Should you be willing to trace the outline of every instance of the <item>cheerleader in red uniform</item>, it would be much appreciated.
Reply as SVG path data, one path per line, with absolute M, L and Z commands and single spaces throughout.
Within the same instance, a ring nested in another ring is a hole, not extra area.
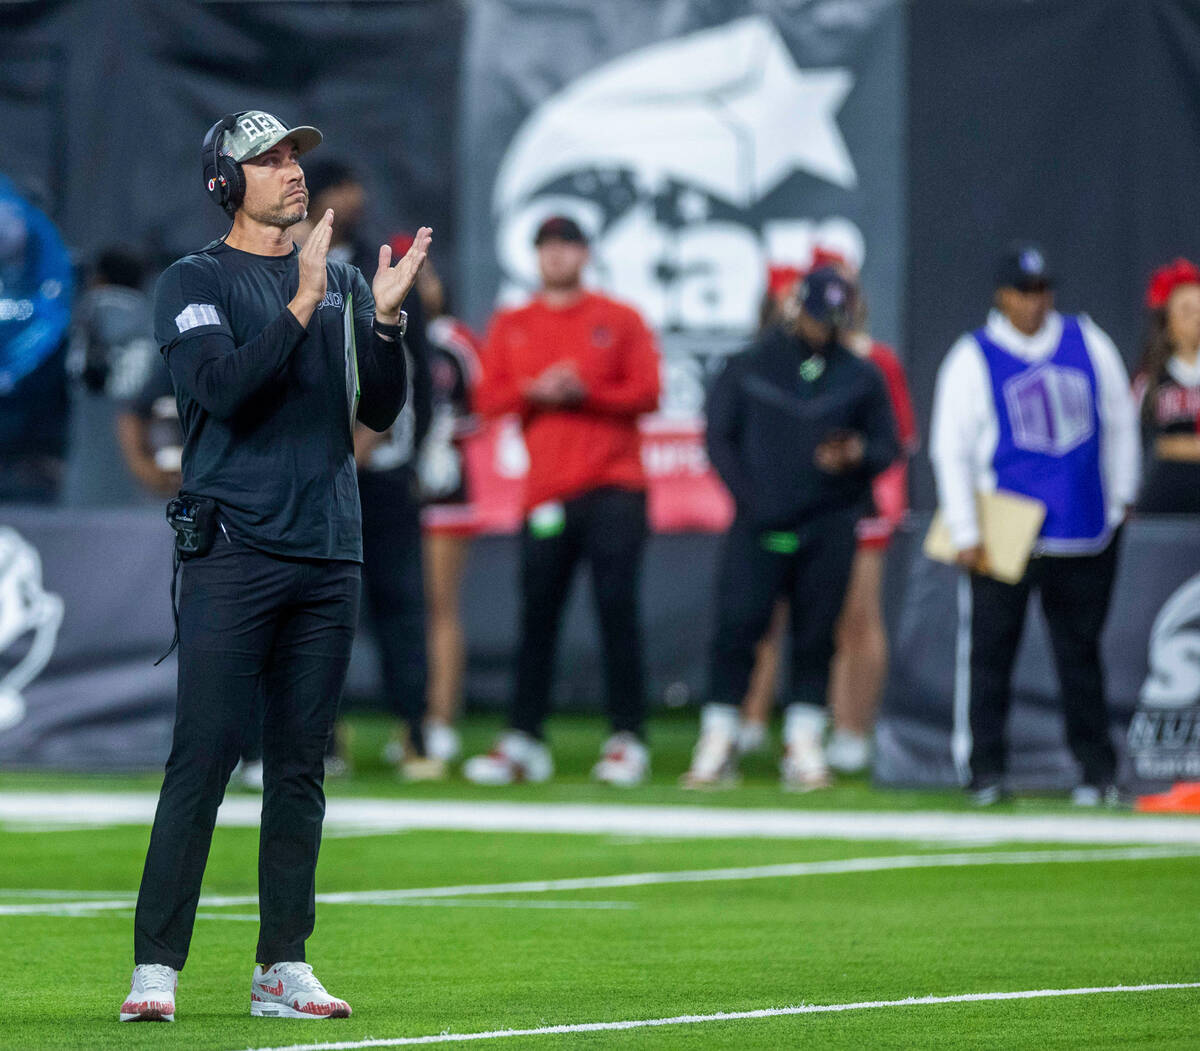
M 1154 271 L 1148 291 L 1149 329 L 1133 388 L 1138 399 L 1146 450 L 1146 480 L 1137 510 L 1150 513 L 1200 513 L 1200 266 L 1181 258 Z

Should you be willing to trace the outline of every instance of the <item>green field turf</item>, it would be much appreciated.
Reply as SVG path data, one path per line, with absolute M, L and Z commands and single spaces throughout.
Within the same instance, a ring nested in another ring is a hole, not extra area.
M 248 987 L 256 937 L 253 905 L 202 906 L 173 1025 L 116 1023 L 131 967 L 132 907 L 149 830 L 139 825 L 67 831 L 16 824 L 0 828 L 0 906 L 109 897 L 121 907 L 86 915 L 0 915 L 0 979 L 6 992 L 0 1038 L 2 1048 L 255 1048 L 745 1011 L 805 1004 L 846 1004 L 916 997 L 1200 981 L 1200 857 L 910 869 L 411 899 L 399 904 L 321 903 L 308 957 L 327 986 L 354 1005 L 353 1019 L 314 1023 L 248 1018 Z M 446 1047 L 633 1049 L 839 1047 L 1027 1048 L 1200 1047 L 1200 988 L 991 1002 L 894 1007 L 602 1032 L 512 1037 Z M 382 835 L 330 834 L 323 848 L 317 883 L 320 893 L 390 890 L 923 854 L 1079 849 L 816 840 L 642 839 L 605 836 L 416 831 Z M 660 757 L 654 784 L 618 794 L 586 784 L 586 770 L 603 731 L 594 720 L 558 719 L 553 731 L 564 775 L 552 786 L 519 786 L 485 798 L 515 801 L 691 802 L 673 783 L 685 764 L 695 721 L 668 718 L 655 728 Z M 942 810 L 961 806 L 955 793 L 888 793 L 855 779 L 827 793 L 798 798 L 780 793 L 767 760 L 749 765 L 742 790 L 702 795 L 705 805 Z M 462 784 L 398 785 L 376 758 L 387 726 L 369 717 L 355 721 L 356 777 L 330 785 L 330 794 L 471 799 L 481 792 Z M 254 895 L 257 841 L 252 829 L 222 828 L 217 830 L 204 895 Z M 0 789 L 147 789 L 157 778 L 65 778 L 9 772 L 0 776 Z M 1068 813 L 1060 799 L 1017 800 L 1012 809 Z M 495 724 L 483 719 L 471 728 L 472 744 L 483 744 Z

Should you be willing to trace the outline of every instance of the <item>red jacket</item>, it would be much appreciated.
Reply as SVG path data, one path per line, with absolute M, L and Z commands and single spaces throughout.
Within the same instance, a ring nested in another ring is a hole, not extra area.
M 641 461 L 638 417 L 657 408 L 660 386 L 658 355 L 652 335 L 634 309 L 590 291 L 566 308 L 552 308 L 539 298 L 520 308 L 497 313 L 490 324 L 482 354 L 482 377 L 475 394 L 475 409 L 485 416 L 519 413 L 530 462 L 523 507 L 528 510 L 548 500 L 566 499 L 606 485 L 641 491 L 646 484 Z M 523 393 L 527 385 L 550 365 L 562 361 L 573 361 L 587 392 L 584 401 L 575 408 L 549 408 L 532 404 Z

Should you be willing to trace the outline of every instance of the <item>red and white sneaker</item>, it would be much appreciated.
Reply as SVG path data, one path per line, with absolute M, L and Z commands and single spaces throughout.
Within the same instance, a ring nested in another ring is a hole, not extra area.
M 130 993 L 120 1008 L 120 1022 L 143 1021 L 157 1021 L 174 1022 L 175 996 L 178 972 L 167 965 L 153 964 L 136 965 L 132 976 Z
M 497 741 L 491 752 L 468 759 L 463 766 L 463 776 L 475 784 L 496 786 L 524 782 L 540 783 L 549 780 L 553 773 L 553 762 L 548 749 L 542 742 L 521 731 L 512 730 L 505 733 Z
M 348 1018 L 352 1012 L 348 1003 L 329 994 L 313 973 L 311 965 L 303 962 L 293 961 L 277 963 L 264 972 L 260 965 L 256 965 L 252 979 L 250 1012 L 252 1016 L 307 1019 Z
M 636 735 L 628 732 L 619 732 L 611 736 L 603 746 L 601 759 L 592 769 L 592 778 L 600 782 L 623 787 L 631 787 L 642 783 L 649 774 L 650 766 L 649 752 Z

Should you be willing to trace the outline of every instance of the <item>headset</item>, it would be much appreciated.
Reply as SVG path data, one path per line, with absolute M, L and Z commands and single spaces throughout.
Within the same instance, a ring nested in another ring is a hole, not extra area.
M 231 157 L 220 154 L 220 144 L 225 133 L 234 129 L 245 111 L 228 114 L 212 126 L 206 134 L 201 147 L 202 170 L 205 189 L 211 199 L 231 217 L 244 198 L 245 190 L 245 179 L 241 165 Z

